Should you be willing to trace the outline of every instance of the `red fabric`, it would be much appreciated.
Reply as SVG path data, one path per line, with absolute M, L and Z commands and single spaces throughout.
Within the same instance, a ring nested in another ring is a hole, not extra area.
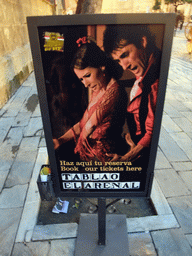
M 149 147 L 152 138 L 153 128 L 154 126 L 155 112 L 157 100 L 157 96 L 159 80 L 157 79 L 151 86 L 151 91 L 148 96 L 148 112 L 145 124 L 146 133 L 145 134 L 138 143 L 144 147 Z M 152 59 L 146 72 L 142 78 L 141 82 L 139 84 L 139 88 L 135 96 L 129 104 L 127 110 L 129 112 L 133 114 L 137 129 L 136 131 L 136 135 L 141 135 L 141 130 L 139 118 L 139 108 L 141 101 L 141 97 L 143 85 L 142 82 L 143 78 L 146 76 L 148 71 L 150 67 L 153 62 L 153 59 Z
M 81 160 L 88 161 L 94 159 L 99 161 L 104 162 L 108 160 L 108 158 L 105 154 L 111 152 L 113 146 L 110 138 L 108 138 L 108 131 L 111 126 L 112 116 L 115 109 L 115 105 L 119 98 L 118 84 L 114 83 L 105 91 L 104 95 L 100 98 L 96 104 L 86 110 L 80 122 L 80 128 L 81 132 L 75 149 L 75 153 L 79 152 Z M 87 123 L 94 114 L 96 117 L 96 123 L 95 127 L 92 127 L 93 129 L 92 133 L 84 140 L 83 129 Z

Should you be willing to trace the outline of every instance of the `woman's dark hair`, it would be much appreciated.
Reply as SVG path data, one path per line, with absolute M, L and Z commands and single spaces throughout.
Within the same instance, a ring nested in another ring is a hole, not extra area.
M 150 53 L 154 51 L 156 49 L 155 42 L 155 38 L 151 33 L 147 25 L 129 25 L 131 26 L 125 25 L 108 25 L 105 31 L 104 32 L 103 44 L 104 50 L 108 56 L 109 55 L 113 52 L 113 51 L 119 49 L 117 48 L 122 48 L 129 44 L 133 44 L 139 49 L 141 49 L 142 45 L 142 39 L 144 35 L 147 39 L 147 49 Z
M 110 78 L 114 77 L 112 78 L 118 79 L 122 76 L 123 72 L 123 70 L 120 65 L 109 57 L 107 57 L 106 53 L 100 49 L 100 48 L 95 42 L 91 41 L 80 46 L 75 55 L 71 64 L 71 68 L 74 69 L 74 68 L 82 70 L 88 67 L 98 68 L 103 67 L 105 67 L 105 74 Z

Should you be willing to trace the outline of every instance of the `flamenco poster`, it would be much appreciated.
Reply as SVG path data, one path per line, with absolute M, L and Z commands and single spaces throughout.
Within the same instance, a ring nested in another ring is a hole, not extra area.
M 150 193 L 156 154 L 163 106 L 162 97 L 164 97 L 169 61 L 168 54 L 164 66 L 166 72 L 162 75 L 163 54 L 167 30 L 167 22 L 150 24 L 146 22 L 130 22 L 130 15 L 124 15 L 124 22 L 109 23 L 111 15 L 95 15 L 101 17 L 108 17 L 107 22 L 102 24 L 94 22 L 71 25 L 70 20 L 74 22 L 75 17 L 67 18 L 65 25 L 51 25 L 37 26 L 40 58 L 44 84 L 38 85 L 38 78 L 37 83 L 47 145 L 54 184 L 57 194 L 81 196 L 125 196 L 129 195 L 140 196 L 146 196 Z M 35 73 L 37 77 L 39 70 L 34 60 Z M 37 56 L 32 46 L 33 60 Z M 29 35 L 31 30 L 29 17 L 28 21 Z M 31 46 L 35 42 L 31 38 Z M 171 45 L 167 52 L 170 54 Z

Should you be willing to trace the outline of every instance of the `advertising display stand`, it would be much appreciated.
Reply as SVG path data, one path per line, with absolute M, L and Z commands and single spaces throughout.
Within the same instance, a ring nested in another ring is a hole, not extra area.
M 126 217 L 118 214 L 106 215 L 106 198 L 113 198 L 117 199 L 139 197 L 150 198 L 151 191 L 165 96 L 175 21 L 176 15 L 170 13 L 148 14 L 111 14 L 44 16 L 28 17 L 27 22 L 39 100 L 51 172 L 48 183 L 42 186 L 39 179 L 37 182 L 40 190 L 45 192 L 45 186 L 49 187 L 50 194 L 56 197 L 91 198 L 98 198 L 98 220 L 96 215 L 82 214 L 78 231 L 76 255 L 128 255 L 126 223 Z

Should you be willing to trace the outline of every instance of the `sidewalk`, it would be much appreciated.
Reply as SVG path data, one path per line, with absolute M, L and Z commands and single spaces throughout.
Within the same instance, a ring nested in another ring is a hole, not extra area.
M 35 224 L 40 200 L 36 183 L 39 167 L 46 162 L 47 157 L 45 140 L 43 133 L 41 117 L 38 101 L 34 73 L 32 73 L 0 112 L 0 218 L 0 256 L 30 256 L 34 255 L 57 256 L 73 256 L 78 225 L 68 225 L 61 237 L 59 230 L 49 226 L 42 231 Z M 177 53 L 177 47 L 181 47 L 180 42 L 174 47 L 170 65 L 168 83 L 161 130 L 157 157 L 156 161 L 154 186 L 159 188 L 165 200 L 161 208 L 169 210 L 162 210 L 161 221 L 164 225 L 162 229 L 157 224 L 157 216 L 153 216 L 153 226 L 147 217 L 140 222 L 139 218 L 128 222 L 128 238 L 130 255 L 139 256 L 147 255 L 174 256 L 192 255 L 192 140 L 192 62 L 183 60 Z M 174 215 L 172 224 L 168 216 Z M 183 37 L 179 35 L 179 40 L 184 41 Z

